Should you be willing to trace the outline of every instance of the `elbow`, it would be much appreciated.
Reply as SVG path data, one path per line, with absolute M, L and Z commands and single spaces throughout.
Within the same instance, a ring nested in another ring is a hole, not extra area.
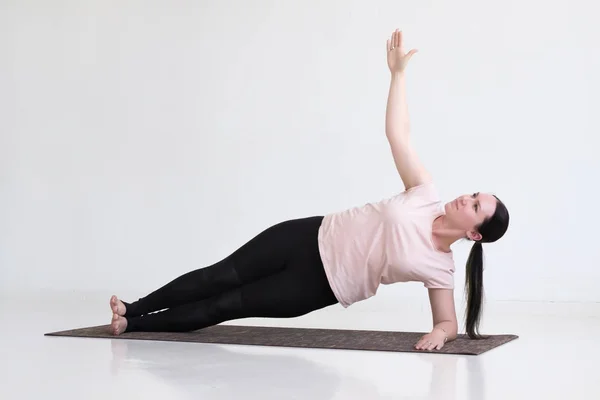
M 408 131 L 404 131 L 396 129 L 392 130 L 386 130 L 386 137 L 390 145 L 409 146 L 409 136 Z
M 405 139 L 409 137 L 410 128 L 408 124 L 396 125 L 398 124 L 390 124 L 386 126 L 385 132 L 387 139 Z

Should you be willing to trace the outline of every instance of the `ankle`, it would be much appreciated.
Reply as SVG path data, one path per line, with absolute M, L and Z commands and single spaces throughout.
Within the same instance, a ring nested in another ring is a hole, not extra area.
M 127 317 L 130 318 L 139 316 L 137 313 L 136 307 L 134 303 L 128 303 L 124 301 L 122 301 L 123 304 L 125 308 L 125 312 L 123 316 L 123 317 Z

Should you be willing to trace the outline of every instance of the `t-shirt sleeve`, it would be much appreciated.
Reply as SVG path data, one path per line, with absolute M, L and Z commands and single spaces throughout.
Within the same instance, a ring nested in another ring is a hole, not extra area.
M 425 288 L 430 289 L 454 289 L 454 273 L 453 269 L 449 268 L 447 269 L 443 269 L 437 270 L 435 274 L 429 277 L 423 281 Z
M 440 202 L 440 197 L 436 185 L 432 182 L 428 182 L 417 186 L 414 186 L 406 190 L 405 191 L 407 202 L 418 204 L 431 204 Z

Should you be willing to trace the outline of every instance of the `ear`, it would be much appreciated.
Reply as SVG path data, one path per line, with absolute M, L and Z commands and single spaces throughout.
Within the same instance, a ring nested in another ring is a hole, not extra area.
M 482 239 L 482 235 L 479 232 L 475 231 L 469 231 L 467 232 L 467 236 L 470 240 L 477 241 L 478 241 Z

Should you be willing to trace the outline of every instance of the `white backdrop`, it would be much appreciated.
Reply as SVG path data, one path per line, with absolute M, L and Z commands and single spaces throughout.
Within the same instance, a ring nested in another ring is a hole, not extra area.
M 446 200 L 473 191 L 492 191 L 508 204 L 513 221 L 505 239 L 486 248 L 486 288 L 488 300 L 600 302 L 597 191 L 600 167 L 597 155 L 600 57 L 596 40 L 600 35 L 594 1 L 509 0 L 497 3 L 474 1 L 212 1 L 5 1 L 0 2 L 0 207 L 0 288 L 4 293 L 46 290 L 69 292 L 144 293 L 183 273 L 220 260 L 266 227 L 281 220 L 327 213 L 381 199 L 403 190 L 383 130 L 389 79 L 384 42 L 395 28 L 404 29 L 407 48 L 419 48 L 406 71 L 413 141 Z M 376 301 L 392 304 L 404 296 L 427 296 L 420 283 L 382 287 Z M 457 296 L 461 296 L 468 245 L 456 245 Z

